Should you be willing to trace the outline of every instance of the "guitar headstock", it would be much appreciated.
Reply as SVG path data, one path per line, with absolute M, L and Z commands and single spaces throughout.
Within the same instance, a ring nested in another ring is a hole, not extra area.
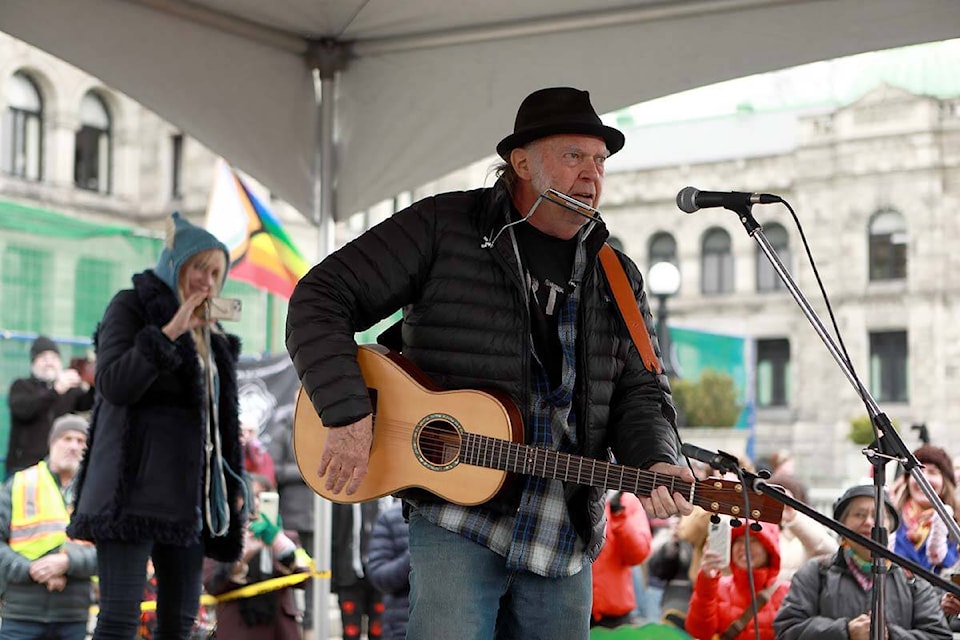
M 710 513 L 728 515 L 739 518 L 746 518 L 776 524 L 780 524 L 783 508 L 783 504 L 761 492 L 754 490 L 750 490 L 740 481 L 714 477 L 697 482 L 694 503 Z M 750 514 L 745 513 L 744 490 L 749 490 L 749 504 Z

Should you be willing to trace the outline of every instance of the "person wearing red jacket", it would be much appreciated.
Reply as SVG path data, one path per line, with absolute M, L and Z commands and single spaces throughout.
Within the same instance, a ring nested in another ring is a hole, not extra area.
M 240 441 L 244 454 L 244 468 L 248 473 L 262 475 L 274 486 L 276 486 L 275 464 L 271 455 L 264 444 L 259 440 L 259 422 L 255 417 L 241 414 L 240 419 Z
M 636 608 L 636 602 L 631 568 L 643 562 L 650 555 L 652 535 L 646 514 L 638 498 L 630 493 L 618 492 L 611 496 L 606 505 L 606 537 L 604 545 L 597 559 L 592 565 L 593 583 L 593 595 L 591 625 L 613 628 L 632 622 L 631 613 Z
M 685 626 L 687 631 L 698 640 L 710 640 L 717 637 L 723 640 L 751 640 L 755 638 L 747 560 L 745 526 L 741 524 L 731 529 L 731 549 L 729 561 L 729 575 L 720 575 L 728 560 L 713 550 L 705 550 L 691 599 Z M 755 590 L 757 594 L 757 622 L 762 640 L 775 640 L 773 622 L 781 603 L 789 588 L 789 582 L 777 582 L 780 569 L 779 526 L 763 522 L 761 531 L 750 530 L 750 557 Z

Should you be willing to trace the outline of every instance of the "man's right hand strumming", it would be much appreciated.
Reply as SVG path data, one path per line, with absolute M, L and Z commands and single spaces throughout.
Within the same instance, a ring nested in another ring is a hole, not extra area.
M 330 427 L 320 465 L 317 472 L 319 477 L 326 475 L 326 489 L 338 495 L 346 486 L 346 494 L 351 495 L 356 492 L 367 473 L 369 456 L 373 435 L 373 419 L 371 414 L 349 425 L 340 427 Z

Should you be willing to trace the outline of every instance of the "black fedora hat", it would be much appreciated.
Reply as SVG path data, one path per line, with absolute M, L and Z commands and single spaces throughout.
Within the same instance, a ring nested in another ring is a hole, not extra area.
M 501 140 L 496 149 L 501 158 L 508 160 L 511 151 L 535 140 L 552 135 L 563 134 L 582 134 L 603 138 L 611 155 L 621 149 L 624 144 L 624 135 L 617 129 L 604 125 L 591 104 L 588 92 L 568 87 L 554 87 L 535 91 L 525 98 L 518 109 L 513 133 Z

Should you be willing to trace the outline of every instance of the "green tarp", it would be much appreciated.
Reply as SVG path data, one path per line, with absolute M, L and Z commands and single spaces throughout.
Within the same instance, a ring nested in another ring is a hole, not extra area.
M 104 236 L 125 236 L 143 238 L 153 243 L 159 241 L 159 234 L 118 225 L 110 225 L 88 222 L 69 217 L 49 210 L 27 206 L 0 200 L 0 229 L 10 231 L 40 235 L 50 237 L 82 239 Z

